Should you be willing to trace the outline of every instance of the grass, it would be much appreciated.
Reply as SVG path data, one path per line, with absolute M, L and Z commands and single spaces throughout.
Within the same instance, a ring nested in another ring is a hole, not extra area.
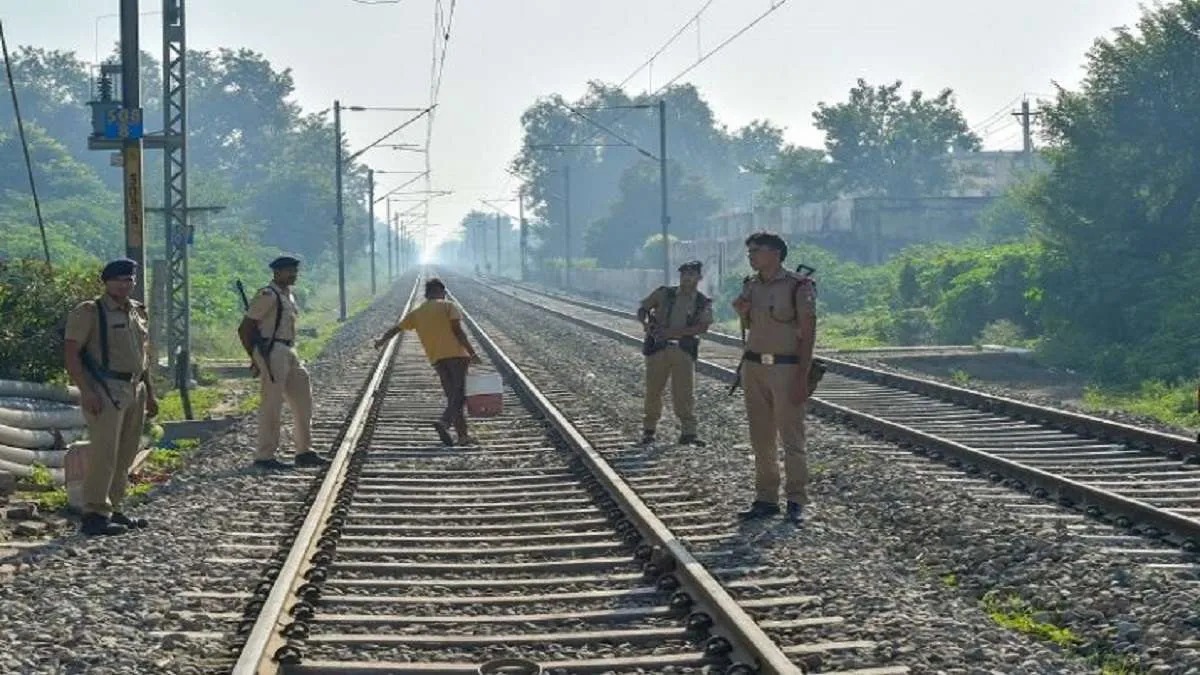
M 194 419 L 202 419 L 220 403 L 226 391 L 222 386 L 203 386 L 188 390 Z M 180 421 L 185 419 L 182 401 L 178 390 L 172 390 L 162 395 L 159 399 L 159 413 L 155 421 L 161 422 Z
M 1159 381 L 1146 381 L 1136 390 L 1116 390 L 1089 386 L 1084 393 L 1084 406 L 1090 411 L 1100 411 L 1116 409 L 1155 419 L 1161 422 L 1187 428 L 1200 428 L 1200 415 L 1197 411 L 1196 388 L 1191 384 L 1180 384 L 1172 385 Z
M 872 329 L 868 318 L 864 315 L 829 314 L 818 318 L 817 337 L 817 348 L 832 349 L 861 349 L 884 346 L 885 342 L 880 340 Z
M 1009 595 L 1002 597 L 997 593 L 989 592 L 982 598 L 981 603 L 984 610 L 995 623 L 1005 628 L 1029 635 L 1064 648 L 1071 648 L 1079 645 L 1081 641 L 1078 636 L 1069 629 L 1047 622 L 1037 620 L 1035 608 L 1017 596 Z
M 967 386 L 971 381 L 971 377 L 967 372 L 960 369 L 953 369 L 950 374 L 950 378 L 955 385 L 962 386 Z

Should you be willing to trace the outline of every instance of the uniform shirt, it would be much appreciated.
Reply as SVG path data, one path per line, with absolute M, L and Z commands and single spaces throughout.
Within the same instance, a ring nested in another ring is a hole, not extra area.
M 453 333 L 451 321 L 462 321 L 462 314 L 455 304 L 443 299 L 428 299 L 403 317 L 399 325 L 402 330 L 416 330 L 429 362 L 433 363 L 449 358 L 469 358 L 469 354 Z
M 663 317 L 659 316 L 659 325 L 669 330 L 678 330 L 688 326 L 687 318 L 696 308 L 697 292 L 685 293 L 680 291 L 678 287 L 671 287 L 676 289 L 676 296 L 670 317 L 666 317 L 666 323 L 662 322 Z M 642 301 L 641 307 L 646 310 L 665 311 L 668 303 L 667 292 L 667 287 L 663 286 L 658 288 Z M 692 325 L 711 324 L 713 320 L 711 308 L 711 301 L 706 300 L 695 315 Z
M 281 340 L 294 341 L 296 336 L 296 328 L 299 311 L 293 295 L 290 289 L 282 289 L 273 282 L 267 287 L 262 288 L 250 303 L 244 316 L 258 323 L 260 335 L 266 339 L 275 338 Z M 283 308 L 278 332 L 275 325 L 277 309 L 276 304 L 281 300 Z
M 135 382 L 147 368 L 148 342 L 149 338 L 148 323 L 144 306 L 133 301 L 121 304 L 105 293 L 98 301 L 103 303 L 108 325 L 107 337 L 109 357 L 108 371 L 131 374 Z M 68 315 L 64 337 L 82 346 L 97 366 L 103 367 L 96 299 L 79 303 Z
M 798 354 L 800 322 L 806 311 L 815 315 L 815 296 L 811 282 L 799 275 L 782 268 L 772 279 L 764 281 L 756 275 L 744 285 L 741 298 L 749 299 L 750 305 L 747 340 L 747 350 L 761 354 Z

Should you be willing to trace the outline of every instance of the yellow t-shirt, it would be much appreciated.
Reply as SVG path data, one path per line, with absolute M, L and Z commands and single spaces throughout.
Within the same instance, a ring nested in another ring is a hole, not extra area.
M 438 300 L 429 299 L 403 317 L 399 325 L 402 330 L 416 330 L 429 362 L 434 363 L 443 359 L 461 357 L 468 359 L 469 355 L 452 331 L 452 321 L 461 321 L 462 317 L 461 313 L 455 304 L 444 299 Z

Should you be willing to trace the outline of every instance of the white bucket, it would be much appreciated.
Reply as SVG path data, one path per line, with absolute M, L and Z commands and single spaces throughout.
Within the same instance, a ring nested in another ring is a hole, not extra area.
M 91 445 L 89 441 L 78 441 L 70 445 L 67 450 L 65 459 L 64 476 L 65 487 L 67 494 L 69 506 L 76 509 L 81 509 L 83 505 L 83 496 L 82 491 L 84 478 L 86 474 Z
M 466 404 L 468 415 L 472 417 L 492 417 L 500 414 L 503 409 L 503 381 L 499 373 L 491 371 L 469 372 L 466 379 Z

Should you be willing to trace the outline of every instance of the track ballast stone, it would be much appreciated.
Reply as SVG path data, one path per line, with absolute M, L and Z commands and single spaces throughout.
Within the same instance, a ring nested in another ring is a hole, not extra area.
M 1104 553 L 1102 544 L 1084 543 L 1059 529 L 1021 518 L 1002 506 L 891 463 L 863 448 L 888 444 L 809 417 L 812 515 L 798 532 L 778 521 L 744 527 L 743 558 L 799 575 L 803 584 L 785 592 L 818 594 L 829 598 L 825 614 L 839 614 L 882 648 L 906 655 L 901 661 L 918 672 L 1095 673 L 1098 667 L 1078 654 L 1119 655 L 1134 659 L 1146 672 L 1200 674 L 1200 645 L 1194 642 L 1200 623 L 1200 590 L 1168 574 L 1126 569 Z M 643 359 L 635 350 L 492 292 L 480 298 L 478 286 L 455 288 L 461 302 L 491 329 L 520 341 L 514 357 L 555 375 L 560 385 L 587 397 L 594 413 L 605 414 L 633 440 L 640 434 Z M 697 380 L 697 408 L 707 449 L 660 444 L 655 452 L 732 515 L 752 498 L 753 464 L 740 395 L 728 396 L 728 386 L 701 375 Z M 990 590 L 1003 599 L 1014 596 L 1030 604 L 1039 623 L 1066 627 L 1078 643 L 1073 653 L 999 626 L 980 607 L 978 599 Z M 673 439 L 677 433 L 668 398 L 658 438 Z
M 230 661 L 220 642 L 189 640 L 177 634 L 157 637 L 153 631 L 184 631 L 201 628 L 190 615 L 177 611 L 179 594 L 189 591 L 243 591 L 247 588 L 218 585 L 205 577 L 229 575 L 206 561 L 225 540 L 228 520 L 264 481 L 264 476 L 250 468 L 256 435 L 256 415 L 252 414 L 232 429 L 202 444 L 171 479 L 151 492 L 147 504 L 130 511 L 151 521 L 151 528 L 114 537 L 85 538 L 75 533 L 25 556 L 15 576 L 0 583 L 0 673 L 123 675 L 134 673 L 198 674 Z M 370 341 L 394 322 L 413 285 L 411 276 L 382 291 L 374 305 L 347 321 L 309 368 L 314 379 L 314 420 L 335 420 L 347 413 L 349 400 L 322 397 L 335 385 L 358 387 L 363 370 L 378 358 Z M 282 451 L 290 454 L 290 418 L 286 418 Z M 295 499 L 303 499 L 308 481 L 295 481 Z M 254 585 L 259 570 L 249 569 L 245 585 Z M 316 475 L 312 468 L 295 472 L 311 478 Z M 314 450 L 328 451 L 314 442 Z

